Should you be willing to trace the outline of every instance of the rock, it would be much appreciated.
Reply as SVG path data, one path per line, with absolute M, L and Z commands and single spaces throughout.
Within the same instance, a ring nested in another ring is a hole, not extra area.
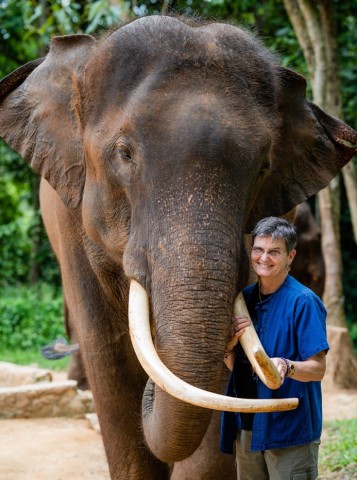
M 94 411 L 93 397 L 90 391 L 85 391 L 77 390 L 77 381 L 64 381 L 60 382 L 43 382 L 35 384 L 7 387 L 0 387 L 0 418 L 28 418 L 51 417 L 72 417 L 70 416 L 82 417 L 86 414 Z
M 0 386 L 13 386 L 18 385 L 33 384 L 39 382 L 52 382 L 52 375 L 50 370 L 37 368 L 32 366 L 21 366 L 6 362 L 0 362 Z

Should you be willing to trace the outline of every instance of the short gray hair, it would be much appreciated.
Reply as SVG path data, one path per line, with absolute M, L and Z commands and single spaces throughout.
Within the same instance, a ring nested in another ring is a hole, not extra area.
M 277 217 L 266 217 L 258 222 L 251 233 L 252 235 L 252 245 L 256 237 L 270 237 L 274 240 L 282 238 L 285 243 L 287 251 L 289 252 L 295 248 L 297 243 L 297 235 L 295 226 L 291 224 L 287 221 L 281 218 Z

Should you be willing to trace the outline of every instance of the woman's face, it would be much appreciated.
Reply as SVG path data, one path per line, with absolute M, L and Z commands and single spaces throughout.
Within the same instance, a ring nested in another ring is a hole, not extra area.
M 282 238 L 272 240 L 272 237 L 256 237 L 253 244 L 251 254 L 251 259 L 252 265 L 256 273 L 262 280 L 265 279 L 283 280 L 288 272 L 291 263 L 296 253 L 295 249 L 287 253 L 285 242 Z

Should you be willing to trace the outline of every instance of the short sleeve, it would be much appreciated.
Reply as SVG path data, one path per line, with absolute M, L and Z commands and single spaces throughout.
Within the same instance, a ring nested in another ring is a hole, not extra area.
M 322 351 L 330 349 L 329 348 L 326 331 L 326 310 L 320 299 L 316 296 L 312 294 L 303 294 L 299 299 L 296 306 L 295 317 L 295 328 L 299 354 L 303 361 L 312 356 Z

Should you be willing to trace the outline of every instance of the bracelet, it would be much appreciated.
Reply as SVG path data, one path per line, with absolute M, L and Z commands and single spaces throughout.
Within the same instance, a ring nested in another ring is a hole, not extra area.
M 286 368 L 287 368 L 285 376 L 288 377 L 292 377 L 295 372 L 295 368 L 293 364 L 288 360 L 282 357 L 281 358 L 284 362 L 286 364 Z
M 290 366 L 288 360 L 282 357 L 281 356 L 281 361 L 282 359 L 286 366 L 286 371 L 285 376 L 287 376 L 288 378 L 290 371 Z
M 224 358 L 226 358 L 233 354 L 234 352 L 235 354 L 235 352 L 234 348 L 233 350 L 228 350 L 224 352 Z

